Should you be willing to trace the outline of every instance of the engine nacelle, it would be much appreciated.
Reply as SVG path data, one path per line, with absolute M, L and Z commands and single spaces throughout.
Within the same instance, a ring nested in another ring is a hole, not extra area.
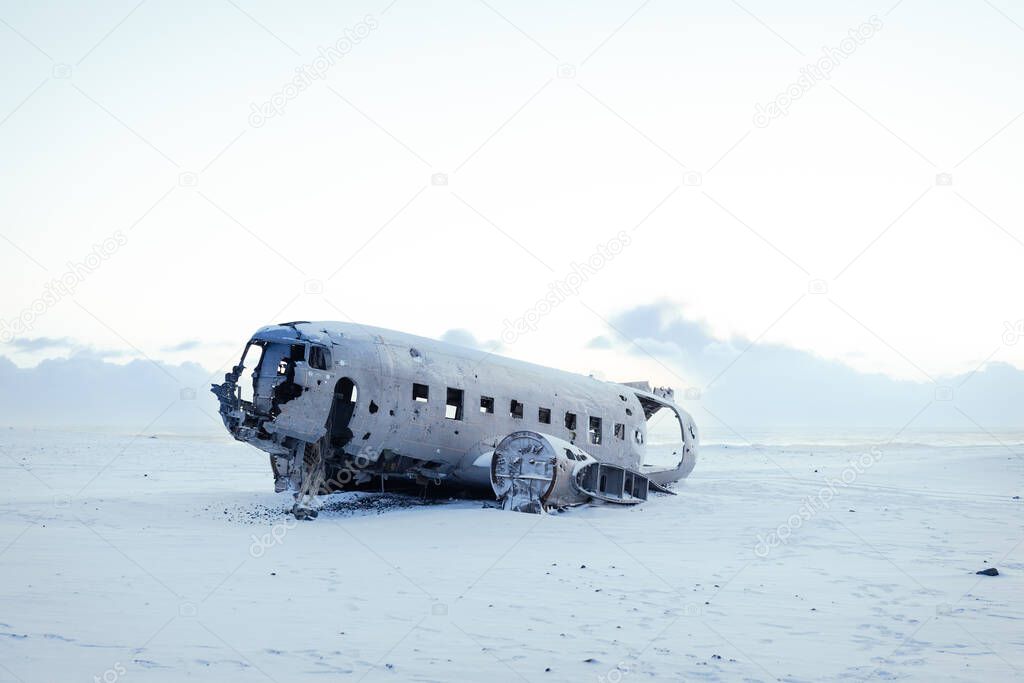
M 647 499 L 649 488 L 669 492 L 639 473 L 617 465 L 600 462 L 578 447 L 554 436 L 532 431 L 518 431 L 504 438 L 497 446 L 491 461 L 491 482 L 496 496 L 504 509 L 534 513 L 596 501 L 620 504 L 636 504 Z

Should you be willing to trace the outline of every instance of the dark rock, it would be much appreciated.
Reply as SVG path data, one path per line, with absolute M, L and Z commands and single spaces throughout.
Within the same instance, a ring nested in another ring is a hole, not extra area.
M 320 511 L 313 509 L 301 507 L 297 505 L 292 508 L 292 513 L 297 520 L 304 521 L 315 520 L 318 516 Z
M 997 576 L 1000 574 L 996 568 L 989 568 L 982 571 L 976 572 L 977 575 L 992 576 Z

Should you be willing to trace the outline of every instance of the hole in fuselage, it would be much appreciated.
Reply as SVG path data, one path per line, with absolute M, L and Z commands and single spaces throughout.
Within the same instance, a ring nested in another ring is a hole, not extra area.
M 355 408 L 358 397 L 358 391 L 356 386 L 350 378 L 343 378 L 336 384 L 331 412 L 328 422 L 330 433 L 330 445 L 337 449 L 343 448 L 354 437 L 349 427 Z

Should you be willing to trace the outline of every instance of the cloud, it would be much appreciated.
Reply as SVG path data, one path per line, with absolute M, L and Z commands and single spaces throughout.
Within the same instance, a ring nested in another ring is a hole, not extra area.
M 862 373 L 838 361 L 782 345 L 751 342 L 744 339 L 717 339 L 702 322 L 686 319 L 672 304 L 660 303 L 628 310 L 613 319 L 614 326 L 638 344 L 617 343 L 619 351 L 640 356 L 652 355 L 677 373 L 671 379 L 678 390 L 699 389 L 701 400 L 685 401 L 681 391 L 676 395 L 698 415 L 706 407 L 704 422 L 719 422 L 718 427 L 733 428 L 834 430 L 835 437 L 843 436 L 843 429 L 853 428 L 898 430 L 909 424 L 930 429 L 973 431 L 1021 427 L 1024 423 L 1019 406 L 1024 405 L 1024 372 L 1004 363 L 991 363 L 972 375 L 937 378 L 935 383 L 896 380 L 881 374 Z
M 40 337 L 32 338 L 18 337 L 6 344 L 20 351 L 33 352 L 56 349 L 66 349 L 79 347 L 80 345 L 72 339 L 67 337 L 54 338 L 48 337 Z
M 98 349 L 91 347 L 75 347 L 71 353 L 71 357 L 81 359 L 95 359 L 100 360 L 108 358 L 125 358 L 136 354 L 128 350 L 118 349 Z
M 440 337 L 441 341 L 448 343 L 470 348 L 489 351 L 495 351 L 502 348 L 501 343 L 495 340 L 484 342 L 479 342 L 472 333 L 465 329 L 459 328 L 455 328 L 447 331 Z
M 46 351 L 66 351 L 70 355 L 76 357 L 98 359 L 124 357 L 134 355 L 125 349 L 99 349 L 81 343 L 70 337 L 61 337 L 57 338 L 47 337 L 25 338 L 14 338 L 8 345 L 19 351 L 27 353 L 36 353 Z
M 586 348 L 595 349 L 609 349 L 613 348 L 612 342 L 606 337 L 602 336 L 598 336 L 589 341 Z
M 478 342 L 473 334 L 467 330 L 458 328 L 460 329 L 451 329 L 445 332 L 441 337 L 442 341 L 453 344 L 473 348 L 479 348 Z
M 162 351 L 170 353 L 182 352 L 195 350 L 204 346 L 202 341 L 194 339 L 190 339 L 171 346 L 163 347 Z

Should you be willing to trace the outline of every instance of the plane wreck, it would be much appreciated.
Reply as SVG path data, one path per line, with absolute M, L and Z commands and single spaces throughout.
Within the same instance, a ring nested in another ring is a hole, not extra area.
M 695 466 L 699 437 L 694 419 L 674 402 L 672 389 L 652 389 L 646 382 L 618 384 L 394 331 L 336 322 L 293 322 L 261 328 L 251 337 L 238 364 L 211 390 L 219 398 L 221 419 L 233 437 L 268 453 L 277 491 L 295 491 L 294 515 L 301 518 L 316 517 L 315 496 L 337 491 L 374 486 L 383 491 L 390 481 L 414 482 L 422 486 L 443 485 L 494 495 L 504 509 L 539 513 L 588 503 L 637 504 L 647 499 L 650 491 L 672 493 L 665 486 L 688 476 Z M 678 461 L 662 466 L 647 464 L 649 420 L 663 409 L 679 422 Z

